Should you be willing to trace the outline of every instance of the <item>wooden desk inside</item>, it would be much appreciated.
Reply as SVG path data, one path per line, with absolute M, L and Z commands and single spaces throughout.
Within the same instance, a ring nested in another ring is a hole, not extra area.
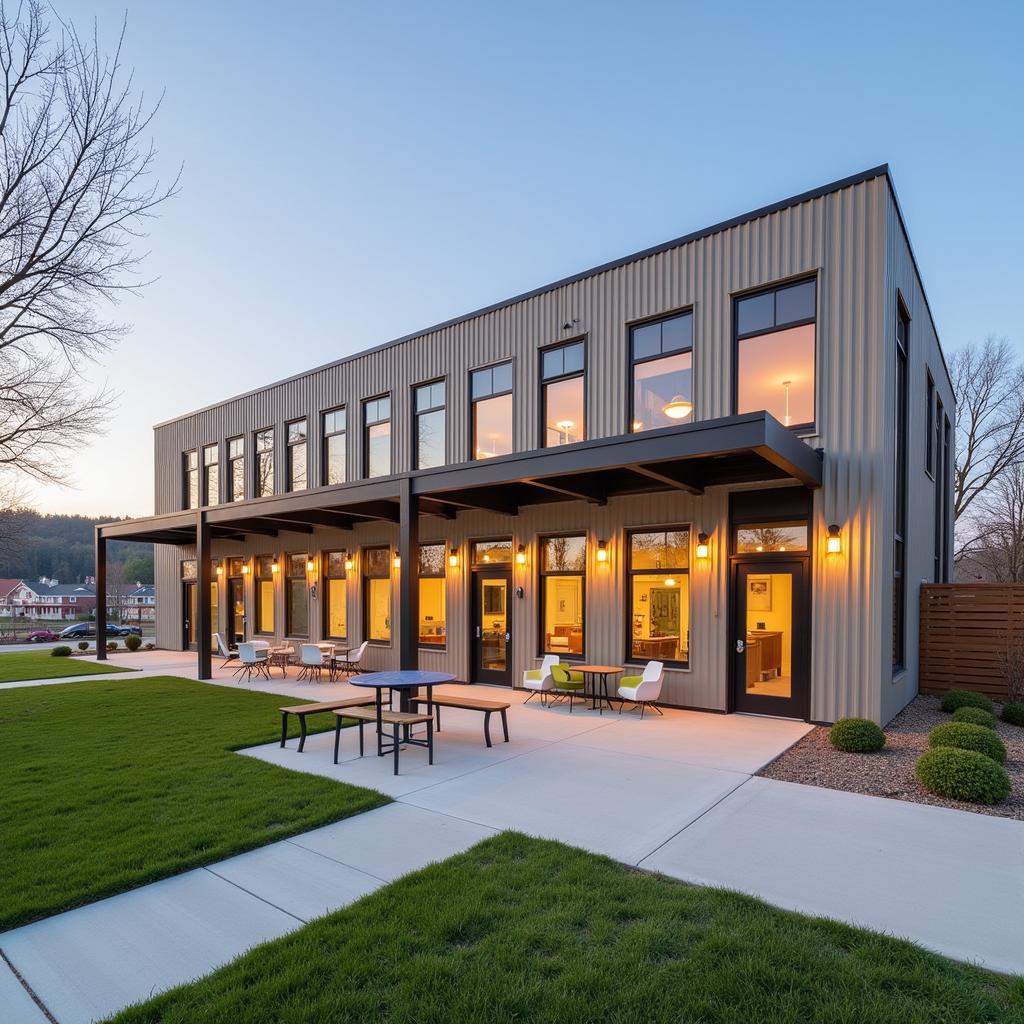
M 746 645 L 746 681 L 748 685 L 764 681 L 765 679 L 782 675 L 782 649 L 783 633 L 779 631 L 748 631 Z

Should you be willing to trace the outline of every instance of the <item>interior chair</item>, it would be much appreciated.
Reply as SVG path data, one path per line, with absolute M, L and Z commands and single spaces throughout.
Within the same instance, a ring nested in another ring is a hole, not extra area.
M 360 663 L 368 645 L 368 641 L 364 640 L 360 645 L 349 653 L 342 663 L 341 670 L 344 674 L 358 674 L 360 671 Z
M 572 670 L 570 665 L 566 663 L 560 663 L 552 666 L 551 671 L 554 695 L 560 699 L 568 699 L 571 715 L 574 701 L 577 697 L 585 700 L 583 693 L 585 683 L 582 672 Z
M 300 661 L 301 669 L 298 676 L 298 680 L 307 679 L 311 680 L 321 678 L 325 662 L 324 652 L 317 644 L 307 644 L 300 645 Z
M 240 666 L 239 672 L 240 680 L 250 681 L 253 675 L 270 679 L 269 670 L 268 646 L 259 646 L 254 642 L 238 644 L 238 651 Z
M 238 659 L 238 654 L 237 650 L 230 650 L 221 633 L 217 632 L 214 636 L 218 656 L 223 659 L 220 667 L 222 668 L 232 661 Z
M 525 670 L 522 677 L 522 688 L 532 691 L 523 703 L 525 704 L 540 692 L 542 704 L 546 706 L 547 700 L 547 693 L 553 690 L 553 681 L 551 675 L 551 668 L 558 663 L 558 655 L 545 655 L 539 669 Z
M 640 676 L 625 676 L 620 679 L 617 694 L 621 701 L 619 711 L 621 715 L 624 705 L 627 701 L 640 706 L 642 719 L 646 707 L 650 706 L 660 715 L 664 714 L 656 703 L 660 696 L 664 679 L 664 666 L 662 662 L 653 660 L 648 662 Z

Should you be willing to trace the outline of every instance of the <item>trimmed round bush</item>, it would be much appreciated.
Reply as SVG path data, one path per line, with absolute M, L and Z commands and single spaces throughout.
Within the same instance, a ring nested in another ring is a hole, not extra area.
M 952 713 L 952 721 L 977 725 L 995 730 L 995 716 L 991 713 L 980 708 L 966 706 L 957 709 Z
M 116 641 L 110 641 L 106 644 L 106 648 L 108 652 L 116 651 L 118 646 Z
M 1005 703 L 1002 708 L 1001 717 L 1003 721 L 1016 726 L 1024 726 L 1024 702 L 1015 701 Z
M 53 657 L 69 657 L 72 652 L 70 646 L 64 645 L 58 645 L 50 650 L 50 655 Z
M 80 651 L 84 651 L 88 650 L 89 646 L 89 642 L 84 640 L 78 642 L 77 646 Z
M 1002 741 L 991 729 L 978 725 L 960 722 L 950 722 L 935 727 L 930 733 L 928 739 L 930 749 L 944 747 L 975 751 L 988 757 L 998 764 L 1002 764 L 1006 758 L 1006 748 Z
M 941 705 L 943 711 L 950 713 L 962 707 L 973 707 L 992 712 L 993 708 L 992 702 L 986 695 L 970 691 L 958 690 L 950 690 L 943 695 Z
M 882 749 L 885 743 L 885 734 L 877 724 L 864 718 L 843 718 L 834 723 L 830 730 L 830 741 L 836 749 L 847 752 L 875 752 Z
M 142 644 L 142 640 L 140 636 L 133 634 L 126 636 L 124 643 L 127 649 L 133 652 L 138 650 Z
M 992 804 L 1002 801 L 1010 794 L 1011 784 L 1005 769 L 983 754 L 976 751 L 945 747 L 936 747 L 921 755 L 916 764 L 917 778 L 925 789 L 940 796 L 976 803 Z

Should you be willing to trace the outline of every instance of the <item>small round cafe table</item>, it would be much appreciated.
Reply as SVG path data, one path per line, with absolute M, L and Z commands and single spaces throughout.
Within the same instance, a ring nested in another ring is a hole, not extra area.
M 584 679 L 584 696 L 590 696 L 592 700 L 592 710 L 597 706 L 599 714 L 603 714 L 603 706 L 606 701 L 610 710 L 614 710 L 608 692 L 608 681 L 609 677 L 622 673 L 624 669 L 615 666 L 583 664 L 583 665 L 574 664 L 570 666 L 572 671 L 582 672 Z M 601 686 L 601 693 L 598 692 L 597 687 L 599 681 Z M 589 694 L 587 690 L 588 680 L 591 685 Z

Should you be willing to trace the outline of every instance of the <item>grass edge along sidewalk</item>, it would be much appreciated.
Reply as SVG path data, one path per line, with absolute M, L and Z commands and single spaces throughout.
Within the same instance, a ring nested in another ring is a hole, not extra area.
M 273 741 L 280 736 L 279 706 L 291 698 L 210 685 L 170 676 L 80 682 L 0 690 L 0 793 L 0 823 L 4 864 L 0 886 L 0 930 L 4 930 L 304 832 L 390 802 L 382 793 L 236 755 L 233 750 Z
M 100 674 L 109 674 L 130 672 L 135 670 L 122 666 L 101 665 L 93 660 L 82 657 L 54 657 L 47 651 L 25 651 L 5 652 L 0 649 L 0 683 L 28 681 Z
M 965 1024 L 1024 1020 L 1024 982 L 946 959 L 901 939 L 774 908 L 754 898 L 628 869 L 611 860 L 557 843 L 506 832 L 454 857 L 407 876 L 291 934 L 258 947 L 210 975 L 125 1010 L 110 1019 L 118 1024 L 241 1024 L 387 1021 L 422 1024 L 522 1021 L 579 1024 L 594 1022 L 699 1021 L 703 1024 L 775 1024 L 779 1022 L 893 1024 Z

